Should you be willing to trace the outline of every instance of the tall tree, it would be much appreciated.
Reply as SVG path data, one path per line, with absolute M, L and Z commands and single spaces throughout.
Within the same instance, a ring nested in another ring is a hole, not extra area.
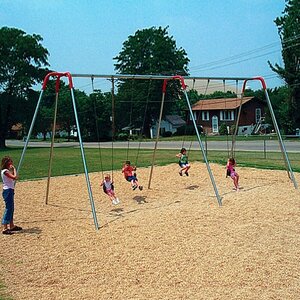
M 287 84 L 289 88 L 289 95 L 283 104 L 287 106 L 287 117 L 290 121 L 290 124 L 287 129 L 287 133 L 292 133 L 295 128 L 300 126 L 300 49 L 299 45 L 300 41 L 300 0 L 286 0 L 286 5 L 282 16 L 275 19 L 275 23 L 278 28 L 278 32 L 282 43 L 282 54 L 284 65 L 284 67 L 279 66 L 277 63 L 273 66 L 269 61 L 270 68 L 277 73 Z
M 49 65 L 47 60 L 49 55 L 48 50 L 41 45 L 42 37 L 36 34 L 30 35 L 19 29 L 14 28 L 2 27 L 0 30 L 0 148 L 5 148 L 5 140 L 7 137 L 7 132 L 11 126 L 19 121 L 17 112 L 28 99 L 31 87 L 42 80 L 47 70 L 44 68 Z
M 125 42 L 119 55 L 114 58 L 116 61 L 115 68 L 118 73 L 125 74 L 137 74 L 141 75 L 148 74 L 171 75 L 187 75 L 187 68 L 189 60 L 186 51 L 182 48 L 177 48 L 175 40 L 167 32 L 168 27 L 164 28 L 160 27 L 152 27 L 147 29 L 139 30 L 133 35 L 129 36 Z M 118 90 L 118 94 L 116 98 L 116 108 L 123 113 L 116 117 L 123 120 L 125 126 L 128 125 L 139 127 L 143 124 L 144 133 L 148 134 L 148 129 L 154 119 L 158 119 L 159 109 L 162 92 L 162 82 L 153 80 L 152 82 L 141 80 L 127 80 L 119 83 Z M 170 83 L 168 85 L 168 93 L 166 99 L 165 113 L 170 110 L 175 100 L 179 98 L 180 94 L 179 84 Z M 124 120 L 124 112 L 127 112 L 128 120 Z

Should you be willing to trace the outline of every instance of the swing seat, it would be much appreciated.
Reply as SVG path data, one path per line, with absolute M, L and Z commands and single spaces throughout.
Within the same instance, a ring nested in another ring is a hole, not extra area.
M 107 191 L 105 186 L 103 183 L 102 189 L 103 187 L 103 191 L 106 195 L 107 193 Z M 114 186 L 115 185 L 111 184 L 111 190 L 114 191 Z
M 226 178 L 231 175 L 230 170 L 228 168 L 226 171 Z

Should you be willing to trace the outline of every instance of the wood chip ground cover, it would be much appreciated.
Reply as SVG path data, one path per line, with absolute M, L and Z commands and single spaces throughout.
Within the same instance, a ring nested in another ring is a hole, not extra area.
M 242 188 L 238 193 L 232 190 L 232 180 L 225 177 L 224 167 L 215 164 L 211 165 L 218 189 L 223 201 L 223 206 L 219 208 L 205 165 L 201 163 L 193 163 L 189 177 L 179 177 L 176 164 L 155 168 L 151 188 L 147 190 L 150 168 L 138 169 L 139 180 L 145 187 L 143 191 L 132 191 L 120 172 L 113 172 L 117 195 L 121 201 L 121 205 L 113 206 L 100 187 L 101 173 L 92 173 L 90 176 L 100 230 L 95 231 L 84 175 L 51 178 L 49 205 L 44 205 L 47 180 L 19 182 L 16 187 L 15 201 L 16 205 L 15 220 L 24 230 L 11 236 L 1 236 L 0 272 L 8 293 L 14 300 L 55 299 L 284 299 L 298 299 L 300 294 L 300 192 L 294 188 L 285 171 L 260 170 L 248 168 L 238 168 Z M 298 172 L 295 179 L 300 182 Z M 3 200 L 0 207 L 3 212 Z

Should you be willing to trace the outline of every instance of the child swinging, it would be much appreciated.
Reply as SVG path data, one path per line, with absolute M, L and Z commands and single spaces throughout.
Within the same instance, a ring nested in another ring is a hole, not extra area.
M 190 168 L 190 166 L 188 162 L 187 150 L 184 148 L 182 148 L 178 154 L 175 156 L 179 158 L 179 165 L 181 169 L 180 168 L 179 175 L 182 176 L 183 176 L 183 170 L 185 174 L 187 176 L 189 176 L 189 174 L 188 172 Z
M 116 205 L 120 203 L 120 201 L 117 197 L 114 191 L 114 185 L 112 180 L 111 182 L 111 178 L 109 174 L 107 174 L 104 176 L 104 180 L 101 183 L 101 185 L 103 188 L 104 193 L 107 194 L 112 202 L 112 204 Z
M 138 190 L 143 190 L 143 186 L 139 185 L 139 183 L 135 172 L 133 171 L 136 171 L 136 166 L 131 166 L 131 165 L 130 161 L 126 161 L 124 165 L 123 164 L 122 173 L 123 173 L 126 180 L 131 183 L 132 189 L 135 190 L 138 188 L 140 189 Z
M 239 191 L 239 176 L 237 172 L 235 171 L 236 163 L 234 158 L 229 158 L 227 162 L 226 169 L 226 177 L 229 176 L 233 179 L 234 185 L 234 190 Z

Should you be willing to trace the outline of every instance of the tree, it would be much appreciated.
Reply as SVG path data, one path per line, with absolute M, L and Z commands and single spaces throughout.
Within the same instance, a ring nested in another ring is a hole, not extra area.
M 47 134 L 52 133 L 54 117 L 55 103 L 56 94 L 55 89 L 56 80 L 50 79 L 47 84 L 47 87 L 44 92 L 37 116 L 34 126 L 33 130 L 33 134 L 37 135 L 39 133 L 43 133 L 43 139 L 46 140 Z M 56 124 L 61 125 L 59 119 L 61 111 L 68 113 L 68 111 L 64 106 L 61 110 L 61 103 L 65 103 L 65 100 L 68 94 L 69 98 L 68 99 L 70 103 L 69 89 L 64 82 L 60 82 L 60 87 L 58 103 L 57 115 L 57 119 Z M 64 118 L 67 119 L 67 117 Z
M 47 59 L 49 54 L 47 49 L 41 45 L 42 37 L 36 34 L 30 35 L 21 30 L 14 28 L 2 27 L 0 30 L 0 148 L 5 148 L 5 141 L 8 131 L 12 125 L 19 121 L 17 112 L 22 110 L 23 105 L 28 101 L 28 96 L 33 85 L 41 81 L 44 77 L 47 71 L 44 67 L 49 66 Z
M 79 119 L 83 137 L 87 141 L 101 141 L 110 139 L 112 132 L 111 117 L 112 113 L 111 100 L 111 92 L 103 93 L 102 94 L 101 90 L 96 90 L 88 96 L 84 93 L 79 91 L 76 92 L 76 99 L 78 103 Z
M 275 23 L 278 28 L 278 32 L 282 43 L 282 55 L 284 64 L 283 68 L 276 63 L 274 67 L 269 61 L 270 68 L 279 75 L 287 84 L 289 88 L 289 95 L 282 104 L 286 106 L 287 119 L 291 122 L 289 126 L 285 126 L 287 133 L 291 133 L 296 127 L 300 127 L 300 49 L 299 45 L 300 39 L 300 20 L 299 16 L 300 10 L 300 0 L 286 0 L 286 5 L 282 16 L 275 19 Z
M 91 100 L 93 103 L 95 117 L 95 121 L 97 121 L 96 128 L 98 132 L 96 137 L 98 141 L 101 140 L 107 140 L 112 138 L 112 96 L 111 92 L 102 93 L 101 90 L 95 90 L 93 94 L 90 95 Z M 95 124 L 94 126 L 94 132 L 95 130 Z
M 71 137 L 72 130 L 73 130 L 76 123 L 75 122 L 74 109 L 72 104 L 72 100 L 69 86 L 67 85 L 62 81 L 60 81 L 60 86 L 58 103 L 57 116 L 57 123 L 59 126 L 60 130 L 64 130 L 67 132 L 68 136 L 68 141 L 70 141 Z M 77 93 L 77 90 L 75 88 L 74 93 Z M 75 96 L 76 101 L 77 100 L 77 96 Z
M 148 74 L 171 75 L 188 75 L 187 66 L 189 61 L 186 52 L 183 48 L 177 48 L 175 40 L 168 35 L 168 27 L 164 28 L 160 27 L 158 28 L 152 27 L 147 29 L 139 30 L 133 35 L 129 36 L 123 44 L 121 52 L 114 59 L 116 60 L 115 67 L 118 73 L 125 74 L 136 74 L 143 75 Z M 154 80 L 150 82 L 145 80 L 124 80 L 118 84 L 118 94 L 116 98 L 116 107 L 121 114 L 119 117 L 124 120 L 123 116 L 127 113 L 128 119 L 121 126 L 129 126 L 140 127 L 144 123 L 143 129 L 145 134 L 149 133 L 148 129 L 151 124 L 159 115 L 159 109 L 162 92 L 162 81 L 158 81 Z M 170 111 L 175 101 L 180 98 L 180 86 L 178 82 L 174 83 L 170 82 L 168 85 L 168 91 L 166 99 L 165 111 Z M 148 102 L 152 104 L 147 106 L 147 110 L 145 113 L 145 108 Z
M 277 87 L 273 89 L 268 89 L 268 93 L 271 100 L 273 109 L 276 116 L 276 118 L 279 128 L 283 129 L 285 133 L 286 132 L 290 132 L 292 128 L 291 119 L 289 119 L 288 106 L 286 101 L 282 101 L 282 99 L 288 99 L 289 94 L 289 90 L 287 86 L 280 86 L 282 87 Z M 266 118 L 265 122 L 268 124 L 273 124 L 269 110 L 267 108 L 266 114 Z

